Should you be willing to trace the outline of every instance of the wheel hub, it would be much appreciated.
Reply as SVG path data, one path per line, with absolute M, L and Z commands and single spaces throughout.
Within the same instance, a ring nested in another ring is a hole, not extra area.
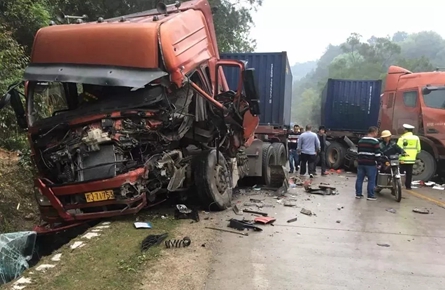
M 218 190 L 221 194 L 225 192 L 228 186 L 226 178 L 226 171 L 221 165 L 217 165 L 214 170 L 215 172 L 214 176 L 215 180 L 215 183 Z
M 413 166 L 413 175 L 420 175 L 425 169 L 425 164 L 422 160 L 418 159 Z

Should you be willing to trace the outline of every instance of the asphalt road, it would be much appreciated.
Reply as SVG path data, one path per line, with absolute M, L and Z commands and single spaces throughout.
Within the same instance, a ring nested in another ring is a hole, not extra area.
M 445 192 L 432 189 L 415 189 L 410 192 L 405 191 L 401 203 L 397 203 L 388 192 L 383 191 L 378 197 L 377 201 L 358 200 L 354 198 L 354 188 L 355 176 L 337 175 L 315 178 L 314 183 L 327 182 L 338 188 L 339 195 L 331 196 L 309 195 L 302 188 L 290 189 L 288 195 L 297 197 L 297 207 L 285 207 L 275 199 L 267 196 L 264 192 L 248 191 L 237 200 L 238 206 L 243 208 L 243 203 L 251 198 L 264 199 L 266 204 L 273 204 L 274 208 L 266 207 L 261 209 L 276 218 L 275 226 L 263 225 L 264 232 L 249 232 L 248 238 L 229 233 L 219 233 L 219 245 L 205 289 L 215 290 L 234 289 L 314 290 L 319 289 L 445 289 L 445 209 L 440 206 L 445 206 L 441 199 Z M 242 218 L 231 212 L 223 212 L 219 218 L 221 227 L 226 229 L 228 217 Z M 421 214 L 413 212 L 413 208 L 428 208 L 431 214 Z M 301 208 L 311 210 L 316 216 L 307 216 L 300 213 Z M 292 217 L 298 217 L 297 222 L 289 223 L 285 222 Z M 253 218 L 250 214 L 243 214 L 247 220 Z

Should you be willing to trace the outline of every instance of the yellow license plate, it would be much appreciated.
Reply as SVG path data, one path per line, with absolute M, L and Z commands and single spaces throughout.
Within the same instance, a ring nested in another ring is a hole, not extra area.
M 105 191 L 99 191 L 95 192 L 85 193 L 85 197 L 87 202 L 94 202 L 110 200 L 114 200 L 115 198 L 113 190 L 107 190 Z

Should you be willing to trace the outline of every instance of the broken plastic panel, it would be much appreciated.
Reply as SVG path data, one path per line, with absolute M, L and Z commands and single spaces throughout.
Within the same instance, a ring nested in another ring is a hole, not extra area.
M 37 233 L 32 231 L 22 231 L 24 232 L 19 232 L 0 234 L 0 285 L 5 284 L 21 276 L 24 271 L 29 268 L 29 262 L 32 258 L 34 251 L 36 241 Z

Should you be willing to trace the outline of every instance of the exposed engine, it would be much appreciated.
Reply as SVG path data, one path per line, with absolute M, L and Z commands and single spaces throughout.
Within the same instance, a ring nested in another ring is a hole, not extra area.
M 106 118 L 100 118 L 81 126 L 70 126 L 62 121 L 41 134 L 33 136 L 40 172 L 44 172 L 46 178 L 54 184 L 70 184 L 111 178 L 138 168 L 145 168 L 144 179 L 136 183 L 126 183 L 121 186 L 120 193 L 121 197 L 134 197 L 146 192 L 150 201 L 159 190 L 176 191 L 188 186 L 188 182 L 191 178 L 191 158 L 186 148 L 191 145 L 202 146 L 229 146 L 231 142 L 239 142 L 236 135 L 224 121 L 223 117 L 213 113 L 207 104 L 191 89 L 187 86 L 167 95 L 167 91 L 159 86 L 129 93 L 124 99 L 121 94 L 112 95 L 104 102 L 98 104 L 102 111 L 111 109 Z M 236 158 L 241 172 L 246 172 L 247 156 L 241 151 L 232 153 L 230 158 Z M 79 110 L 78 115 L 88 114 L 95 109 L 96 104 L 89 104 L 83 112 Z M 205 121 L 209 115 L 213 122 Z

